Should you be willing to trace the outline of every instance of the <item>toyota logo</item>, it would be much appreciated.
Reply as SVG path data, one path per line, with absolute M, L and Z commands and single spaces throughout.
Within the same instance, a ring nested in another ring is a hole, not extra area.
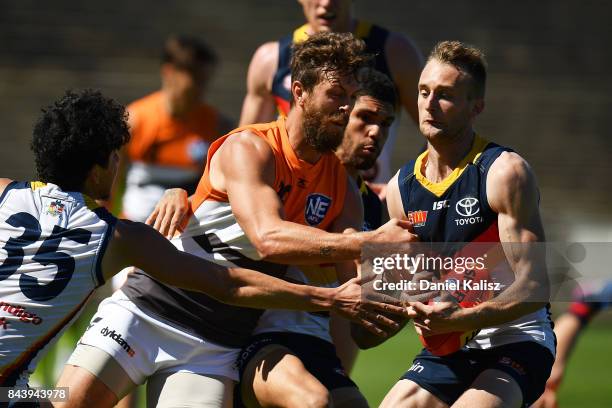
M 466 197 L 458 201 L 455 208 L 457 213 L 462 216 L 466 217 L 470 217 L 475 215 L 479 213 L 480 209 L 478 203 L 478 199 L 470 197 Z

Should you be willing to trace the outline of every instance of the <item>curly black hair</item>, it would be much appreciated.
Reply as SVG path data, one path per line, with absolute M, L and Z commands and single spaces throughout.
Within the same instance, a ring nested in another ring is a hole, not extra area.
M 368 68 L 360 78 L 360 82 L 361 88 L 354 94 L 358 97 L 361 96 L 369 96 L 382 102 L 390 104 L 394 109 L 397 109 L 398 103 L 398 97 L 395 86 L 391 79 L 385 74 L 373 68 Z
M 111 153 L 128 142 L 130 137 L 125 108 L 114 100 L 106 97 L 96 90 L 87 89 L 79 91 L 68 90 L 62 98 L 46 108 L 42 109 L 42 114 L 34 126 L 31 148 L 35 156 L 35 161 L 39 180 L 56 184 L 66 191 L 80 191 L 90 171 L 95 164 L 106 167 Z

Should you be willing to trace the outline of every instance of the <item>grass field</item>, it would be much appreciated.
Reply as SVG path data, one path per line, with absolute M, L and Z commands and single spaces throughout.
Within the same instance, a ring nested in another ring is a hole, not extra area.
M 586 330 L 579 342 L 571 359 L 565 380 L 560 389 L 559 402 L 561 408 L 605 408 L 612 407 L 612 379 L 610 367 L 612 367 L 612 313 L 605 313 L 605 316 L 598 317 Z M 412 358 L 420 349 L 420 344 L 411 326 L 409 324 L 401 333 L 375 349 L 361 352 L 353 374 L 353 378 L 367 398 L 372 407 L 377 407 L 386 393 L 412 363 Z M 45 383 L 44 379 L 52 378 L 56 375 L 51 368 L 52 364 L 43 364 L 35 377 L 39 383 Z M 64 338 L 64 350 L 59 353 L 53 353 L 45 358 L 47 363 L 52 360 L 61 361 L 68 357 L 68 340 Z M 80 329 L 74 330 L 71 341 L 75 342 L 79 336 L 78 332 L 86 327 L 85 322 Z M 43 367 L 47 368 L 47 374 L 43 373 Z
M 612 377 L 610 368 L 612 367 L 612 328 L 608 315 L 606 320 L 599 319 L 589 326 L 584 334 L 580 339 L 569 365 L 565 380 L 559 391 L 559 408 L 601 408 L 612 407 Z M 411 327 L 407 326 L 402 332 L 379 347 L 371 350 L 361 352 L 357 361 L 353 374 L 353 378 L 367 398 L 372 407 L 376 407 L 390 388 L 412 363 L 412 358 L 420 349 L 420 344 L 416 335 Z

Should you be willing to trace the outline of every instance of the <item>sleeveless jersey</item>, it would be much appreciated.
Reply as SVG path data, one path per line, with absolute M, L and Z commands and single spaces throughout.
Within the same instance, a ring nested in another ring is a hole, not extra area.
M 500 154 L 510 149 L 491 143 L 480 137 L 476 136 L 471 150 L 449 177 L 437 184 L 426 179 L 421 171 L 423 161 L 427 158 L 428 151 L 424 152 L 416 159 L 400 169 L 398 181 L 404 212 L 413 223 L 415 232 L 423 242 L 500 242 L 497 221 L 498 215 L 489 206 L 487 196 L 486 185 L 488 170 Z M 547 347 L 554 353 L 555 347 L 549 310 L 549 306 L 499 326 L 483 329 L 466 345 L 473 348 L 488 348 L 521 341 L 535 341 Z
M 123 212 L 127 218 L 137 221 L 144 221 L 153 210 L 166 188 L 181 187 L 193 194 L 203 170 L 207 152 L 211 142 L 219 137 L 218 130 L 219 115 L 216 109 L 206 104 L 201 104 L 189 113 L 185 118 L 177 119 L 168 114 L 165 108 L 162 93 L 158 91 L 132 103 L 128 107 L 129 112 L 135 117 L 131 126 L 131 139 L 127 147 L 127 153 L 131 164 L 126 175 L 126 190 L 123 197 Z
M 329 312 L 307 312 L 291 310 L 280 310 L 274 309 L 264 311 L 254 332 L 256 334 L 267 332 L 286 332 L 297 333 L 315 336 L 327 341 L 332 342 L 329 330 Z M 339 283 L 336 275 L 335 264 L 323 264 L 311 266 L 290 266 L 287 272 L 287 277 L 295 281 L 322 287 L 337 287 Z M 357 181 L 364 210 L 364 222 L 362 230 L 367 231 L 376 229 L 382 225 L 382 203 L 376 194 L 368 187 L 360 176 Z
M 0 197 L 0 384 L 4 386 L 27 385 L 27 378 L 40 358 L 42 349 L 55 341 L 77 316 L 95 288 L 103 284 L 103 276 L 100 268 L 102 258 L 116 219 L 92 200 L 79 193 L 65 192 L 54 184 L 11 182 Z
M 274 154 L 275 164 L 275 175 L 274 188 L 282 202 L 285 220 L 326 230 L 330 228 L 342 210 L 347 184 L 347 173 L 333 153 L 325 154 L 314 164 L 306 163 L 297 157 L 289 142 L 284 117 L 267 124 L 250 125 L 233 131 L 212 144 L 209 153 L 205 171 L 192 202 L 193 214 L 184 232 L 172 241 L 179 249 L 226 266 L 237 266 L 255 270 L 278 277 L 286 277 L 287 266 L 262 261 L 234 216 L 226 193 L 212 189 L 209 177 L 209 162 L 221 145 L 235 133 L 248 129 L 268 143 Z M 263 311 L 226 305 L 200 293 L 187 291 L 161 284 L 142 272 L 129 274 L 127 283 L 122 290 L 141 309 L 185 331 L 229 347 L 241 347 L 245 345 Z M 291 276 L 295 280 L 303 282 L 299 277 Z
M 292 45 L 306 40 L 308 37 L 307 30 L 309 25 L 305 24 L 291 34 L 284 37 L 279 40 L 279 57 L 277 69 L 274 75 L 272 83 L 272 91 L 279 113 L 286 116 L 290 108 L 291 94 L 290 90 L 291 82 L 291 69 Z M 383 28 L 364 21 L 358 21 L 354 34 L 358 38 L 362 39 L 366 45 L 366 52 L 375 55 L 375 68 L 391 77 L 386 58 L 385 51 L 385 44 L 390 31 Z

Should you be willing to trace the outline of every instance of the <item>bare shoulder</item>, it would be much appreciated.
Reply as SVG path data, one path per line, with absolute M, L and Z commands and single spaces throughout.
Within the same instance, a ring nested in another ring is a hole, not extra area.
M 0 178 L 0 194 L 1 196 L 5 189 L 13 180 L 6 178 Z
M 273 42 L 267 42 L 258 47 L 251 60 L 248 73 L 248 82 L 250 87 L 255 88 L 262 88 L 271 89 L 272 79 L 278 65 L 279 51 L 279 43 L 275 41 Z
M 273 64 L 278 62 L 279 52 L 279 43 L 276 41 L 271 41 L 263 44 L 258 47 L 254 54 L 251 63 L 256 62 L 264 65 L 268 65 Z
M 505 185 L 512 184 L 519 184 L 527 182 L 529 179 L 534 177 L 533 172 L 526 160 L 518 154 L 514 152 L 503 152 L 492 164 L 488 174 L 488 179 Z
M 232 134 L 223 144 L 221 148 L 223 157 L 234 160 L 249 156 L 254 160 L 265 160 L 273 157 L 273 153 L 271 148 L 267 142 L 261 137 L 256 134 L 252 129 L 246 129 L 239 132 Z
M 496 159 L 489 170 L 487 177 L 487 197 L 492 208 L 501 213 L 509 205 L 514 206 L 510 203 L 526 202 L 533 201 L 537 201 L 537 186 L 534 173 L 525 159 L 515 152 L 504 152 Z

